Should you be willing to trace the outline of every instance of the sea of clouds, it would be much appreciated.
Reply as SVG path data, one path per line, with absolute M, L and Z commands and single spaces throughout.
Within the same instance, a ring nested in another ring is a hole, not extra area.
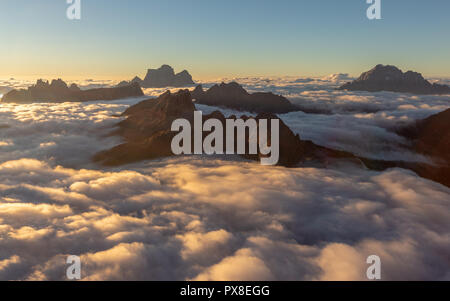
M 450 280 L 450 189 L 402 169 L 375 172 L 347 163 L 323 169 L 268 167 L 236 158 L 189 156 L 142 162 L 117 168 L 105 168 L 92 163 L 90 159 L 95 153 L 121 143 L 121 138 L 107 135 L 120 118 L 112 117 L 146 97 L 110 102 L 17 105 L 0 103 L 0 280 L 65 280 L 67 255 L 81 255 L 83 279 L 91 280 L 366 280 L 367 256 L 378 255 L 382 261 L 382 279 L 387 280 Z M 291 113 L 279 116 L 295 131 L 316 143 L 376 158 L 424 161 L 428 159 L 407 150 L 407 142 L 392 131 L 400 124 L 423 118 L 449 107 L 450 96 L 415 96 L 393 93 L 352 93 L 333 90 L 349 78 L 345 74 L 320 79 L 276 78 L 235 78 L 250 91 L 268 91 L 284 95 L 297 104 L 327 110 L 326 114 Z M 228 114 L 243 114 L 226 109 L 196 105 L 206 113 L 219 109 Z M 148 96 L 158 96 L 165 89 L 145 89 Z M 95 82 L 90 85 L 110 85 L 110 82 Z

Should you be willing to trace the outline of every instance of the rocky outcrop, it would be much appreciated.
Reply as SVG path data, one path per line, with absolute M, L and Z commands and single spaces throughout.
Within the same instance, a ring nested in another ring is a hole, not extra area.
M 294 105 L 288 100 L 285 97 L 271 93 L 265 93 L 261 92 L 250 94 L 241 86 L 237 82 L 232 82 L 227 84 L 223 83 L 219 85 L 215 85 L 205 92 L 201 86 L 196 87 L 191 96 L 196 100 L 196 103 L 214 106 L 226 107 L 237 110 L 261 113 L 267 113 L 282 114 L 295 111 L 299 111 L 299 108 Z
M 144 95 L 141 88 L 138 84 L 135 83 L 130 85 L 122 87 L 110 88 L 102 88 L 86 90 L 81 90 L 76 94 L 80 101 L 108 100 L 113 100 L 134 97 L 139 97 Z
M 131 83 L 127 81 L 122 81 L 120 82 L 115 86 L 118 87 L 124 87 L 129 85 Z
M 131 81 L 131 83 L 138 83 L 140 86 L 142 83 L 142 79 L 139 77 L 138 76 L 134 77 Z
M 112 88 L 101 88 L 86 90 L 81 90 L 75 83 L 68 87 L 66 83 L 60 79 L 54 80 L 49 84 L 48 81 L 38 80 L 36 84 L 27 89 L 17 90 L 12 90 L 3 97 L 2 102 L 11 103 L 23 103 L 46 102 L 78 102 L 102 100 L 113 100 L 132 97 L 138 97 L 144 95 L 138 84 L 133 84 L 125 86 Z
M 191 95 L 188 90 L 182 90 L 176 93 L 166 92 L 156 99 L 145 100 L 127 109 L 122 115 L 128 118 L 118 124 L 118 129 L 113 134 L 122 136 L 126 142 L 109 150 L 99 153 L 94 157 L 94 161 L 109 166 L 115 166 L 135 162 L 142 160 L 173 156 L 171 149 L 171 143 L 173 138 L 177 133 L 171 131 L 172 122 L 177 119 L 182 118 L 190 120 L 193 125 L 195 107 L 192 101 Z M 279 165 L 290 167 L 303 163 L 312 161 L 326 164 L 334 158 L 356 158 L 351 154 L 320 147 L 309 141 L 303 141 L 286 126 L 283 121 L 279 120 L 280 148 Z M 203 121 L 213 118 L 221 121 L 225 130 L 226 117 L 220 112 L 216 111 L 208 115 L 203 116 Z M 259 125 L 260 119 L 278 119 L 276 115 L 269 113 L 262 113 L 255 117 L 241 116 L 245 120 L 253 117 Z M 260 160 L 263 156 L 259 151 L 257 155 L 246 155 L 242 157 L 253 160 Z M 249 138 L 247 132 L 246 143 L 246 149 L 248 149 Z M 203 138 L 210 134 L 203 131 Z M 268 140 L 271 144 L 270 128 Z M 226 119 L 236 119 L 235 115 Z
M 413 142 L 413 149 L 419 153 L 424 154 L 433 158 L 437 161 L 446 162 L 450 165 L 450 109 L 447 110 L 418 121 L 411 125 L 402 128 L 397 131 L 399 134 L 408 138 Z
M 107 166 L 116 166 L 148 159 L 154 159 L 164 157 L 172 156 L 171 143 L 175 133 L 171 132 L 171 125 L 173 121 L 179 118 L 186 118 L 194 112 L 195 108 L 193 104 L 188 90 L 184 90 L 172 95 L 169 91 L 163 94 L 157 99 L 151 99 L 143 101 L 127 109 L 122 115 L 128 118 L 118 124 L 118 129 L 112 134 L 122 136 L 126 142 L 111 149 L 97 154 L 94 158 L 95 161 Z
M 432 180 L 450 187 L 450 160 L 449 156 L 450 142 L 449 132 L 450 124 L 450 110 L 441 113 L 419 122 L 416 125 L 403 130 L 402 134 L 410 138 L 416 151 L 431 156 L 435 160 L 434 164 L 430 164 L 410 162 L 376 160 L 354 156 L 350 153 L 331 149 L 319 146 L 310 141 L 305 141 L 291 131 L 283 121 L 279 120 L 280 154 L 278 164 L 285 167 L 305 166 L 326 167 L 334 162 L 343 160 L 352 162 L 373 170 L 381 171 L 391 168 L 399 168 L 410 169 L 422 177 Z M 173 156 L 171 145 L 172 140 L 177 133 L 171 131 L 172 122 L 177 119 L 182 118 L 190 120 L 193 125 L 195 107 L 192 101 L 191 95 L 188 90 L 182 90 L 176 93 L 166 92 L 156 99 L 145 100 L 127 109 L 122 115 L 126 120 L 120 122 L 113 134 L 122 136 L 126 142 L 111 149 L 97 154 L 93 159 L 98 163 L 109 166 L 116 166 L 146 160 Z M 271 113 L 261 113 L 255 117 L 240 116 L 241 119 L 246 120 L 254 118 L 258 125 L 261 119 L 271 120 L 279 118 Z M 227 122 L 225 117 L 219 110 L 203 117 L 203 122 L 211 118 L 218 119 L 223 125 Z M 257 155 L 242 155 L 247 159 L 259 161 L 264 157 L 259 151 Z M 247 151 L 249 145 L 248 132 L 245 141 Z M 203 140 L 210 132 L 203 132 Z M 271 145 L 270 127 L 268 139 Z M 226 119 L 236 119 L 235 115 Z M 227 126 L 223 126 L 226 135 Z
M 197 85 L 193 91 L 191 93 L 192 99 L 196 101 L 202 97 L 203 97 L 205 93 L 202 85 Z
M 163 65 L 158 69 L 149 69 L 143 81 L 140 77 L 136 77 L 132 80 L 130 82 L 124 81 L 119 84 L 118 86 L 133 83 L 138 83 L 141 87 L 146 88 L 153 88 L 176 87 L 184 87 L 188 86 L 195 85 L 195 83 L 192 78 L 188 71 L 184 70 L 182 72 L 175 74 L 174 70 L 171 66 L 167 65 Z
M 450 109 L 432 116 L 418 123 L 417 135 L 416 139 L 415 148 L 418 152 L 426 154 L 435 158 L 443 159 L 450 166 Z
M 127 119 L 119 124 L 120 129 L 117 133 L 121 135 L 126 139 L 130 141 L 135 140 L 145 139 L 157 132 L 162 131 L 170 130 L 172 122 L 179 118 L 187 118 L 195 111 L 195 107 L 192 101 L 190 94 L 188 90 L 182 90 L 176 93 L 172 93 L 168 91 L 156 99 L 149 99 L 132 106 L 125 111 L 122 115 L 127 117 Z
M 425 164 L 417 164 L 411 168 L 413 170 L 421 176 L 443 184 L 450 187 L 450 109 L 418 121 L 414 124 L 397 130 L 397 133 L 410 139 L 412 143 L 412 149 L 417 152 L 425 155 L 429 157 L 433 160 L 433 164 L 429 165 Z
M 340 87 L 339 90 L 358 91 L 364 91 L 373 92 L 386 91 L 419 94 L 450 94 L 450 87 L 446 85 L 432 84 L 423 78 L 423 76 L 419 73 L 411 71 L 404 73 L 401 70 L 394 66 L 378 65 L 371 70 L 362 74 L 359 78 L 352 82 L 347 83 Z

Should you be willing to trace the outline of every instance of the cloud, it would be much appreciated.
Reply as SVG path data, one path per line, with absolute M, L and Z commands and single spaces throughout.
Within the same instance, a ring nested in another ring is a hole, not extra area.
M 186 279 L 229 280 L 309 280 L 364 279 L 365 258 L 373 253 L 383 259 L 383 279 L 443 279 L 447 277 L 445 254 L 449 247 L 450 213 L 448 209 L 449 189 L 418 177 L 413 173 L 399 169 L 379 173 L 358 169 L 333 170 L 309 168 L 269 168 L 251 163 L 192 157 L 168 159 L 115 171 L 75 170 L 27 160 L 4 163 L 1 167 L 0 179 L 3 184 L 0 191 L 3 200 L 0 207 L 0 241 L 2 245 L 0 260 L 9 272 L 1 274 L 2 279 L 65 279 L 64 255 L 78 255 L 82 258 L 84 278 L 91 280 L 182 280 Z M 135 184 L 124 190 L 123 178 Z M 37 187 L 53 187 L 43 192 L 35 193 Z M 405 267 L 406 261 L 415 263 Z M 4 261 L 15 257 L 15 262 Z
M 120 138 L 107 136 L 111 130 L 111 127 L 119 121 L 114 115 L 123 112 L 130 102 L 136 102 L 143 99 L 139 98 L 117 102 L 113 102 L 105 104 L 93 103 L 34 104 L 28 105 L 2 104 L 0 115 L 2 123 L 8 127 L 0 129 L 0 163 L 18 158 L 36 158 L 50 161 L 67 166 L 80 166 L 86 163 L 97 152 L 120 143 Z
M 268 281 L 273 280 L 273 276 L 268 268 L 262 260 L 254 255 L 250 249 L 241 249 L 232 256 L 225 258 L 219 263 L 209 268 L 194 279 L 196 281 L 256 281 L 254 280 L 263 281 Z
M 338 83 L 347 82 L 352 80 L 355 79 L 348 75 L 350 74 L 336 73 L 338 74 L 332 74 L 328 76 L 323 78 L 324 81 L 329 81 Z

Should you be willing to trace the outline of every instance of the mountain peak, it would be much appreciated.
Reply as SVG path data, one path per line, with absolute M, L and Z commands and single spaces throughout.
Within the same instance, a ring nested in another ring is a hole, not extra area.
M 169 65 L 165 64 L 157 69 L 148 69 L 147 73 L 144 79 L 142 81 L 139 77 L 135 77 L 132 81 L 138 82 L 143 88 L 153 88 L 176 87 L 183 87 L 193 85 L 195 84 L 191 76 L 187 70 L 183 70 L 182 72 L 175 74 L 174 69 Z
M 193 92 L 193 96 L 196 100 L 196 103 L 214 106 L 222 106 L 238 110 L 260 113 L 268 112 L 278 114 L 286 113 L 300 110 L 285 97 L 268 92 L 262 92 L 250 94 L 237 82 L 223 83 L 215 85 L 205 92 L 204 93 L 201 87 L 197 87 Z
M 397 66 L 379 64 L 370 70 L 361 74 L 359 78 L 340 87 L 339 90 L 376 92 L 385 91 L 421 94 L 450 94 L 450 87 L 446 86 L 446 85 L 432 84 L 423 77 L 420 73 L 412 71 L 408 71 L 404 74 Z

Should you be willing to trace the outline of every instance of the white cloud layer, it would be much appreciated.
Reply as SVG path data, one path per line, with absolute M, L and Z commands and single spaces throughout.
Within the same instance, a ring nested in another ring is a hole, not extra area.
M 0 279 L 65 279 L 64 258 L 68 255 L 81 255 L 84 279 L 99 280 L 139 279 L 154 280 L 364 280 L 367 256 L 376 254 L 383 259 L 383 280 L 449 279 L 447 254 L 450 247 L 449 189 L 399 169 L 378 173 L 357 169 L 334 170 L 307 168 L 290 169 L 265 167 L 252 163 L 224 161 L 191 157 L 170 159 L 130 167 L 126 170 L 77 170 L 54 166 L 34 159 L 4 162 L 0 167 L 0 192 L 2 199 L 0 206 Z

